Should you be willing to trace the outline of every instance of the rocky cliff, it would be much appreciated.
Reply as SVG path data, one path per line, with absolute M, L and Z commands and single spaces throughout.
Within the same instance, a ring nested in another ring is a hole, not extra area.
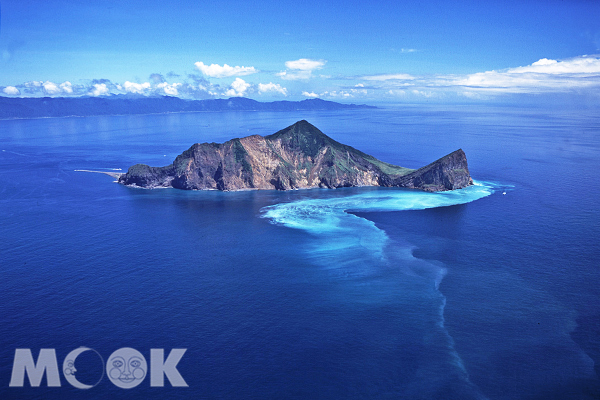
M 332 188 L 356 186 L 373 186 L 402 187 L 433 191 L 452 190 L 472 185 L 464 152 L 460 149 L 418 170 L 405 168 L 386 163 L 351 147 L 342 144 L 330 138 L 308 122 L 303 120 L 276 133 L 265 137 L 256 135 L 230 140 L 222 144 L 212 143 L 195 144 L 176 158 L 172 164 L 164 167 L 152 167 L 137 163 L 119 178 L 119 183 L 146 188 L 168 187 L 203 190 L 212 189 L 225 190 L 270 189 L 285 190 L 303 188 Z

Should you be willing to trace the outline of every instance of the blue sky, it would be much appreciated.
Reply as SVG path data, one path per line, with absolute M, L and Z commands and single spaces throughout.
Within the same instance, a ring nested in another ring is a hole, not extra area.
M 427 1 L 272 1 L 138 1 L 10 0 L 0 2 L 0 94 L 6 96 L 104 96 L 113 93 L 139 93 L 147 95 L 172 95 L 189 98 L 244 96 L 260 100 L 297 100 L 314 97 L 347 102 L 412 101 L 482 101 L 523 96 L 553 97 L 565 95 L 597 100 L 600 89 L 600 1 Z

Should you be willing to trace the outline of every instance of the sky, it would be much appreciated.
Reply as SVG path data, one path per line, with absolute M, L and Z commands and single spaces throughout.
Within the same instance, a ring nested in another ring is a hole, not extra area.
M 107 96 L 114 94 L 168 95 L 189 99 L 223 98 L 241 96 L 263 101 L 317 98 L 350 103 L 442 101 L 455 102 L 465 101 L 476 102 L 528 99 L 574 99 L 599 103 L 600 97 L 600 1 L 572 0 L 466 1 L 361 1 L 293 0 L 265 1 L 129 0 L 0 0 L 0 96 L 39 97 Z

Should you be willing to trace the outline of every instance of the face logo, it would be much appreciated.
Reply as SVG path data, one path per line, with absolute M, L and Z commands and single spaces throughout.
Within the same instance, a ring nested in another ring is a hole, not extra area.
M 73 360 L 68 360 L 65 362 L 66 366 L 64 369 L 64 374 L 67 375 L 75 375 L 75 373 L 77 370 L 75 369 Z
M 131 348 L 122 348 L 113 353 L 109 359 L 107 365 L 108 377 L 116 386 L 127 389 L 132 388 L 140 384 L 146 376 L 147 364 L 143 355 L 136 350 Z
M 99 353 L 94 350 L 90 348 L 85 347 L 81 347 L 70 352 L 65 359 L 63 363 L 63 372 L 66 380 L 73 386 L 80 389 L 89 389 L 97 385 L 104 376 L 104 369 L 101 370 L 98 381 L 95 384 L 91 385 L 80 382 L 76 377 L 77 370 L 75 367 L 75 363 L 78 356 L 82 353 L 90 351 L 95 353 L 99 358 L 102 366 L 105 363 Z

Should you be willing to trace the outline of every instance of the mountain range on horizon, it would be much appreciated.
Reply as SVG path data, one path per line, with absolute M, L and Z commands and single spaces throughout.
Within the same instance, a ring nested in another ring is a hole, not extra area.
M 79 116 L 120 115 L 132 115 L 164 113 L 213 111 L 295 111 L 356 109 L 377 108 L 373 106 L 350 104 L 345 104 L 319 99 L 308 99 L 300 101 L 284 101 L 262 102 L 242 97 L 234 97 L 226 99 L 187 100 L 176 97 L 165 96 L 153 97 L 121 95 L 115 95 L 106 97 L 52 97 L 32 98 L 22 97 L 16 98 L 0 97 L 0 119 L 13 119 L 55 117 Z

